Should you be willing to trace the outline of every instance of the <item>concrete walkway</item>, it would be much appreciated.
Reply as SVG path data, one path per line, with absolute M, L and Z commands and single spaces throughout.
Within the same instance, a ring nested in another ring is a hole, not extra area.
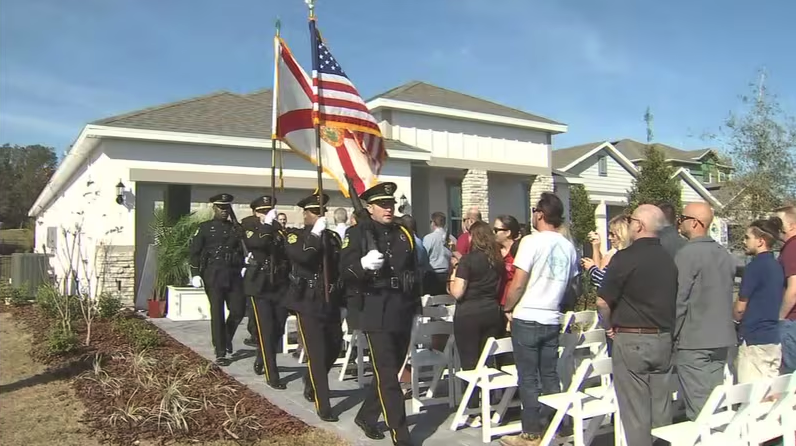
M 306 367 L 289 355 L 280 355 L 278 361 L 281 377 L 288 387 L 285 391 L 276 391 L 266 385 L 262 376 L 255 375 L 252 370 L 255 350 L 242 344 L 247 335 L 245 319 L 237 331 L 234 343 L 237 360 L 223 370 L 227 373 L 284 410 L 311 425 L 335 432 L 353 445 L 390 445 L 389 434 L 386 439 L 377 441 L 365 438 L 353 420 L 363 398 L 363 391 L 359 389 L 353 376 L 342 382 L 338 381 L 339 367 L 333 367 L 329 379 L 332 396 L 331 405 L 341 420 L 336 423 L 327 423 L 318 419 L 312 404 L 307 402 L 302 395 L 303 388 L 301 377 Z M 432 446 L 465 445 L 469 446 L 484 445 L 481 441 L 481 430 L 467 427 L 453 433 L 449 428 L 454 412 L 444 404 L 425 409 L 420 414 L 408 415 L 412 437 L 416 445 Z M 209 360 L 214 359 L 210 333 L 209 321 L 173 321 L 166 319 L 151 319 L 151 321 L 175 339 Z M 407 400 L 407 414 L 411 414 L 410 405 Z M 489 444 L 496 445 L 500 442 L 496 440 Z M 379 424 L 386 431 L 383 421 Z

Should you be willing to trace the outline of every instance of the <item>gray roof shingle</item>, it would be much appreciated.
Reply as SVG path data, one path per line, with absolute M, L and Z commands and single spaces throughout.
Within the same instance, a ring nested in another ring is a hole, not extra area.
M 370 98 L 367 102 L 379 98 L 391 99 L 422 104 L 496 115 L 506 117 L 529 120 L 551 124 L 564 125 L 553 120 L 499 104 L 486 100 L 419 81 L 412 81 Z
M 559 169 L 566 166 L 605 142 L 606 141 L 600 141 L 567 148 L 559 149 L 553 151 L 553 167 Z M 629 139 L 624 139 L 610 142 L 617 150 L 630 160 L 641 160 L 645 159 L 645 150 L 646 144 Z M 664 153 L 667 159 L 683 161 L 695 161 L 709 149 L 705 149 L 687 151 L 679 149 L 664 144 L 656 143 L 652 144 Z

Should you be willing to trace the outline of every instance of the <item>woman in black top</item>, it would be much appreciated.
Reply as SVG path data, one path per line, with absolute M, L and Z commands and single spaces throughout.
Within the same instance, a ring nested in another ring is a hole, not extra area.
M 501 280 L 505 270 L 504 262 L 500 247 L 489 224 L 479 221 L 472 225 L 469 232 L 471 239 L 470 251 L 463 256 L 451 274 L 449 292 L 457 301 L 454 317 L 454 335 L 463 370 L 470 370 L 475 368 L 486 341 L 490 337 L 501 338 L 505 324 L 499 304 Z M 478 398 L 471 398 L 467 407 L 478 407 Z

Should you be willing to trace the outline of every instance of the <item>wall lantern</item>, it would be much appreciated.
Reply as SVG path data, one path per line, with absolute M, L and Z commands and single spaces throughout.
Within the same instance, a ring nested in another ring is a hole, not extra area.
M 116 190 L 116 203 L 120 205 L 122 205 L 124 202 L 125 185 L 123 184 L 121 180 L 120 180 L 118 184 L 115 186 Z
M 398 207 L 399 212 L 403 213 L 406 208 L 408 204 L 408 200 L 404 193 L 403 193 L 399 199 L 399 209 Z

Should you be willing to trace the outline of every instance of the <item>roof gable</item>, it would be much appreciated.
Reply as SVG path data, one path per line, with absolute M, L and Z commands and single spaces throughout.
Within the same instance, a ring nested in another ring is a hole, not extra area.
M 552 151 L 552 167 L 555 169 L 562 169 L 593 150 L 605 142 L 606 141 L 599 141 L 566 148 L 558 149 Z
M 423 82 L 413 81 L 370 98 L 367 102 L 381 98 L 468 111 L 525 120 L 529 120 L 543 123 L 564 125 L 559 122 L 490 101 Z
M 270 138 L 272 107 L 270 101 L 264 99 L 272 93 L 268 90 L 245 96 L 223 91 L 207 95 L 144 109 L 95 121 L 91 124 L 119 127 L 180 132 L 256 138 Z

